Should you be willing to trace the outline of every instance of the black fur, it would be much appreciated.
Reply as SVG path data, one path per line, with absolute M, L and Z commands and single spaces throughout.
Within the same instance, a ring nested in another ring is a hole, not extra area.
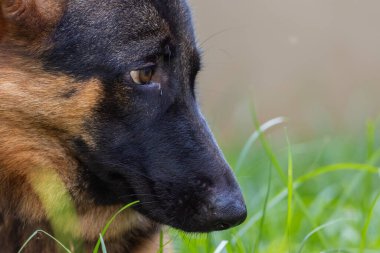
M 53 48 L 43 56 L 46 70 L 66 73 L 78 79 L 98 78 L 102 80 L 104 96 L 87 127 L 96 140 L 96 148 L 92 147 L 79 138 L 73 138 L 73 147 L 82 166 L 83 177 L 89 182 L 89 189 L 97 202 L 101 204 L 127 203 L 134 200 L 140 200 L 142 204 L 135 208 L 155 221 L 188 231 L 202 232 L 227 228 L 243 221 L 245 217 L 245 209 L 238 185 L 199 110 L 194 93 L 194 86 L 196 75 L 200 67 L 200 55 L 196 44 L 189 10 L 185 1 L 179 0 L 86 0 L 69 0 L 66 11 L 53 36 Z M 156 82 L 148 85 L 135 85 L 129 75 L 130 71 L 140 68 L 151 62 L 156 64 Z M 215 208 L 213 204 L 221 205 L 225 200 L 234 207 Z M 229 216 L 239 216 L 237 220 L 225 222 L 221 217 Z

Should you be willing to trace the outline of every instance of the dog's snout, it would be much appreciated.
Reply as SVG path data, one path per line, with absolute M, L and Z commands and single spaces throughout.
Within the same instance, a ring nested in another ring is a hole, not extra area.
M 231 194 L 231 192 L 226 191 L 217 195 L 211 200 L 210 207 L 210 212 L 208 216 L 208 221 L 209 225 L 212 230 L 222 230 L 239 225 L 246 219 L 247 215 L 247 210 L 242 196 L 239 189 L 235 194 Z

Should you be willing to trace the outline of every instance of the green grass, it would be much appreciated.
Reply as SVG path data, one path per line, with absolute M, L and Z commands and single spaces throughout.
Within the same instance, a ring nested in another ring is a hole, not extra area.
M 339 136 L 325 137 L 304 142 L 297 142 L 297 137 L 289 137 L 279 124 L 278 119 L 263 124 L 261 128 L 256 124 L 256 129 L 241 150 L 226 148 L 226 156 L 233 167 L 243 190 L 248 209 L 248 218 L 241 226 L 222 232 L 217 232 L 207 235 L 188 235 L 171 230 L 176 251 L 190 253 L 210 253 L 214 252 L 225 253 L 281 253 L 292 252 L 301 253 L 324 252 L 358 252 L 363 253 L 380 252 L 380 217 L 375 214 L 380 213 L 380 180 L 379 176 L 380 150 L 379 136 L 377 132 L 378 122 L 368 121 L 366 131 L 356 136 Z M 270 131 L 276 133 L 276 139 L 264 131 L 272 127 L 276 127 Z M 223 249 L 218 248 L 222 242 L 224 246 Z

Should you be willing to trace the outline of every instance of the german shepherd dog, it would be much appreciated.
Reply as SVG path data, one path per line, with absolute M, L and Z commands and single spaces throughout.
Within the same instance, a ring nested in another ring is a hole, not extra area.
M 32 233 L 38 229 L 54 234 L 72 235 L 68 246 L 75 250 L 74 241 L 80 241 L 82 249 L 75 252 L 89 252 L 94 246 L 101 230 L 113 214 L 128 203 L 139 200 L 139 203 L 119 214 L 104 238 L 108 252 L 156 252 L 161 224 L 189 232 L 207 232 L 226 229 L 239 224 L 246 219 L 246 208 L 237 182 L 215 141 L 197 105 L 195 82 L 200 66 L 200 54 L 195 40 L 189 8 L 185 0 L 1 0 L 0 22 L 0 252 L 17 252 Z M 23 252 L 58 252 L 57 245 L 42 233 L 39 238 L 30 240 Z

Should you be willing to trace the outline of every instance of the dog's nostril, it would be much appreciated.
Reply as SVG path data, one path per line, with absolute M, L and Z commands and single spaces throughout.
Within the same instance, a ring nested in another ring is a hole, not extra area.
M 246 217 L 246 210 L 242 210 L 235 213 L 229 214 L 225 214 L 225 213 L 217 215 L 218 220 L 215 222 L 214 223 L 212 227 L 215 229 L 213 230 L 224 230 L 238 225 L 244 221 Z
M 213 199 L 208 206 L 208 218 L 211 226 L 213 230 L 223 230 L 240 224 L 246 219 L 247 213 L 246 207 L 243 199 L 240 194 L 229 194 L 225 193 L 220 195 Z
M 224 230 L 230 227 L 232 225 L 226 224 L 228 223 L 224 223 L 220 222 L 222 223 L 216 223 L 215 228 L 218 230 Z

